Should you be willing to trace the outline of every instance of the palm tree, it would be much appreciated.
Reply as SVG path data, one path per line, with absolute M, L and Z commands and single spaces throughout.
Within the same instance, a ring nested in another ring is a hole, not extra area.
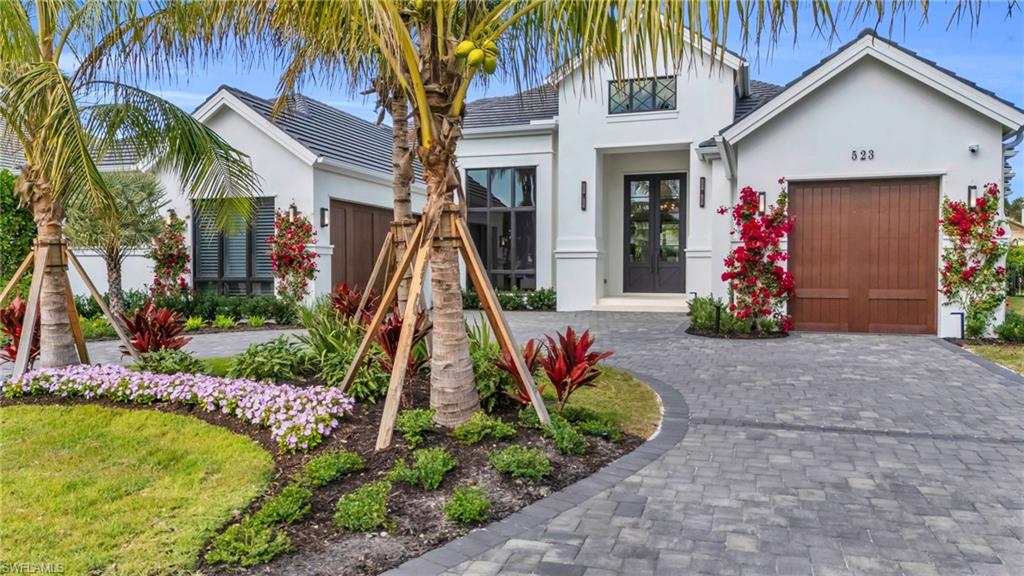
M 116 211 L 106 210 L 98 212 L 87 207 L 68 207 L 65 233 L 69 241 L 77 247 L 89 249 L 103 258 L 106 266 L 109 303 L 110 309 L 116 318 L 125 311 L 122 283 L 122 264 L 131 251 L 143 248 L 149 245 L 161 230 L 161 209 L 167 204 L 164 191 L 154 175 L 142 172 L 109 172 L 102 175 L 113 198 Z
M 32 210 L 41 246 L 62 244 L 65 215 L 70 208 L 117 212 L 114 197 L 95 164 L 111 150 L 129 150 L 152 163 L 153 170 L 168 170 L 180 176 L 186 190 L 194 197 L 222 199 L 218 215 L 223 224 L 235 213 L 251 214 L 251 197 L 259 183 L 245 156 L 185 112 L 158 97 L 120 81 L 121 68 L 103 65 L 119 58 L 139 65 L 141 69 L 158 62 L 153 54 L 122 54 L 140 30 L 164 30 L 177 21 L 176 6 L 160 7 L 145 12 L 140 2 L 23 0 L 0 2 L 0 115 L 25 156 L 15 187 L 21 198 Z M 66 268 L 57 259 L 33 271 L 41 277 L 41 366 L 58 367 L 79 362 L 69 326 L 66 293 Z M 163 50 L 180 54 L 182 46 L 167 42 Z M 78 62 L 67 72 L 67 62 Z

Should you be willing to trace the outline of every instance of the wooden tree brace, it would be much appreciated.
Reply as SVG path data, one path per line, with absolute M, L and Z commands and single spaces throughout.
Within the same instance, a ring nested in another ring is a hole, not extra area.
M 394 235 L 393 231 L 389 231 L 384 239 L 384 243 L 375 262 L 368 282 L 363 291 L 356 314 L 356 318 L 360 317 L 367 304 L 370 294 L 374 286 L 376 286 L 381 270 L 390 261 L 393 248 L 393 241 Z M 385 284 L 387 281 L 387 275 L 385 275 Z
M 30 359 L 31 345 L 35 335 L 36 323 L 39 316 L 39 304 L 44 273 L 53 245 L 38 243 L 34 252 L 34 269 L 28 296 L 27 307 L 22 326 L 22 331 L 11 379 L 17 379 L 25 374 Z
M 129 339 L 124 329 L 118 320 L 114 317 L 106 303 L 73 252 L 65 246 L 64 251 L 67 258 L 75 268 L 83 282 L 96 302 L 110 322 L 116 333 L 130 355 L 136 362 L 140 360 L 139 354 L 131 344 Z
M 19 266 L 7 285 L 0 294 L 0 306 L 2 306 L 8 297 L 33 261 L 34 259 L 36 249 L 34 247 L 26 256 L 22 263 Z

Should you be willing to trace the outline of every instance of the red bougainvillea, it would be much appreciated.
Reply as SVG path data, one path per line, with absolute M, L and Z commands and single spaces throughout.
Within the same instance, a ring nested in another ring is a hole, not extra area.
M 278 283 L 277 288 L 279 297 L 301 303 L 308 292 L 309 283 L 316 275 L 316 256 L 309 246 L 315 242 L 316 234 L 310 221 L 293 207 L 286 213 L 278 210 L 275 217 L 274 235 L 268 239 L 273 270 Z
M 1006 244 L 998 240 L 1007 234 L 999 217 L 1000 190 L 996 184 L 986 184 L 984 192 L 971 208 L 964 202 L 944 199 L 942 209 L 942 218 L 939 222 L 941 231 L 948 240 L 943 249 L 940 291 L 949 303 L 964 309 L 966 316 L 965 336 L 974 338 L 984 336 L 995 312 L 1005 297 L 1004 291 L 1006 269 L 998 264 L 1008 250 Z
M 185 243 L 185 233 L 186 225 L 184 221 L 173 216 L 164 223 L 162 230 L 153 241 L 147 256 L 154 262 L 154 275 L 150 293 L 155 297 L 175 295 L 188 290 L 187 276 L 190 272 L 189 266 L 190 258 Z
M 718 209 L 719 214 L 731 214 L 734 224 L 731 234 L 739 236 L 740 244 L 724 259 L 725 269 L 721 279 L 729 283 L 731 296 L 729 311 L 742 320 L 750 321 L 753 328 L 764 331 L 766 318 L 776 322 L 783 333 L 788 332 L 792 326 L 791 317 L 782 310 L 785 301 L 796 292 L 794 278 L 782 265 L 788 258 L 788 253 L 780 247 L 780 242 L 792 230 L 793 220 L 786 214 L 787 194 L 784 186 L 785 180 L 780 178 L 778 183 L 784 187 L 779 195 L 778 204 L 766 207 L 765 213 L 761 214 L 759 193 L 749 186 L 740 191 L 739 203 L 732 208 L 724 207 Z

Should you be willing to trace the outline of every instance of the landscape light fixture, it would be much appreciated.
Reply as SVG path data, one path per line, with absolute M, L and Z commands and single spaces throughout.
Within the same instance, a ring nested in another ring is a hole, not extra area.
M 328 208 L 322 207 L 320 210 L 320 226 L 321 228 L 329 226 L 329 212 Z

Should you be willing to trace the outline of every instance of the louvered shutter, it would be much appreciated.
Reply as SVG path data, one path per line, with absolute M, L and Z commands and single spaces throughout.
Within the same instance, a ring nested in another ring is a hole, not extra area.
M 219 239 L 220 235 L 215 222 L 215 215 L 208 211 L 196 210 L 194 216 L 194 220 L 196 228 L 196 245 L 195 249 L 196 275 L 197 279 L 217 279 L 219 275 Z
M 273 235 L 275 218 L 274 207 L 274 200 L 270 198 L 258 199 L 253 226 L 254 243 L 253 248 L 253 278 L 273 278 L 272 264 L 270 257 L 270 248 L 268 242 Z

